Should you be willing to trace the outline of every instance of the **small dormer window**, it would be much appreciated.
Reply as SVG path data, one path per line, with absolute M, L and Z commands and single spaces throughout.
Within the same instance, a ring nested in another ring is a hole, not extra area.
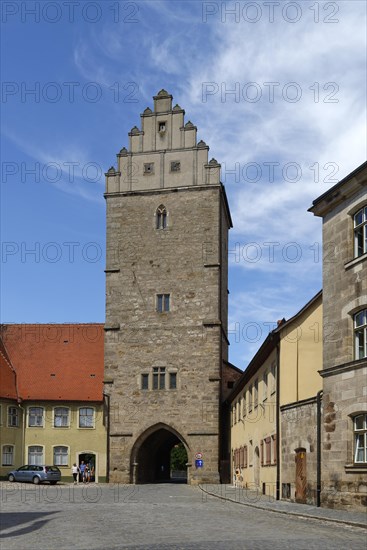
M 158 123 L 158 127 L 159 133 L 161 133 L 162 134 L 166 132 L 166 122 L 160 122 Z
M 153 174 L 154 172 L 154 163 L 144 163 L 144 174 Z
M 181 167 L 180 162 L 178 161 L 172 161 L 171 164 L 171 172 L 179 172 Z

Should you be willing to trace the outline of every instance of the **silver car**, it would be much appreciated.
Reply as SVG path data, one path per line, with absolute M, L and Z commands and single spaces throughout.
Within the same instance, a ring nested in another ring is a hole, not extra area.
M 15 470 L 12 470 L 8 475 L 8 480 L 11 482 L 17 481 L 18 482 L 33 482 L 34 484 L 38 484 L 44 482 L 48 482 L 51 484 L 55 484 L 61 480 L 61 473 L 58 467 L 54 466 L 34 465 L 25 465 Z

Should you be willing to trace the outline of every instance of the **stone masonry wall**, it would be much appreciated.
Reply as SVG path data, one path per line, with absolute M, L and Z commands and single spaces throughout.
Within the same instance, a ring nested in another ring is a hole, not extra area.
M 191 468 L 190 481 L 218 481 L 220 375 L 223 349 L 220 321 L 220 219 L 221 189 L 220 185 L 174 191 L 169 190 L 107 197 L 107 274 L 105 360 L 105 376 L 111 383 L 105 386 L 110 396 L 111 413 L 110 468 L 111 481 L 131 482 L 132 469 L 131 458 L 134 445 L 137 439 L 154 425 L 164 424 L 175 430 L 187 445 L 190 464 L 194 461 L 196 452 L 203 452 L 204 468 L 198 472 Z M 165 367 L 168 372 L 177 372 L 177 390 L 141 390 L 141 373 L 151 373 L 152 367 Z M 168 227 L 164 230 L 156 230 L 154 214 L 159 204 L 164 204 L 168 213 Z M 170 313 L 157 313 L 155 295 L 159 293 L 170 293 L 171 309 Z M 211 261 L 204 254 L 205 243 L 211 243 Z
M 306 448 L 307 494 L 307 504 L 316 504 L 317 474 L 317 405 L 315 399 L 313 402 L 309 402 L 292 407 L 281 408 L 281 484 L 290 484 L 290 500 L 295 501 L 295 489 L 296 475 L 295 450 L 298 448 Z

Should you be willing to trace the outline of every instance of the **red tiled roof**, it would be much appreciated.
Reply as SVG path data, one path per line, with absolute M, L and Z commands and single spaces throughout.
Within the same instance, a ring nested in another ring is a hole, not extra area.
M 13 366 L 17 374 L 19 396 L 24 400 L 102 401 L 103 397 L 104 350 L 104 335 L 103 324 L 10 324 L 1 326 L 1 334 Z
M 13 399 L 17 399 L 16 379 L 16 375 L 14 371 L 11 366 L 10 360 L 0 335 L 0 397 L 4 398 Z

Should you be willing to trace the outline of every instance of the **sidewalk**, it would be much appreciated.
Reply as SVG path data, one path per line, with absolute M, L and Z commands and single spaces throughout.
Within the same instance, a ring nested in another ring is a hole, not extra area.
M 260 494 L 260 492 L 240 488 L 229 485 L 202 484 L 198 486 L 205 494 L 242 505 L 278 513 L 299 517 L 310 518 L 325 521 L 344 524 L 358 527 L 367 528 L 367 513 L 338 510 L 297 503 L 281 500 L 277 501 L 272 497 Z

